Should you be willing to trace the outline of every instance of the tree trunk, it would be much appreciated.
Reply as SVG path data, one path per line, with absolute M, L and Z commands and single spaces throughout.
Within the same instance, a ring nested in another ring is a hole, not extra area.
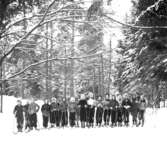
M 95 91 L 96 83 L 95 76 L 96 78 L 95 71 L 95 66 L 94 64 L 93 71 L 93 87 L 94 99 L 96 99 L 96 92 Z
M 71 78 L 70 82 L 71 80 L 70 87 L 70 96 L 73 97 L 74 95 L 74 59 L 71 59 Z M 71 57 L 74 57 L 74 48 L 75 34 L 75 25 L 74 18 L 73 16 L 72 29 L 72 46 Z
M 0 100 L 0 113 L 3 113 L 3 81 L 2 81 L 1 81 L 1 91 L 0 95 L 1 93 Z M 3 77 L 3 64 L 1 64 L 0 69 L 0 79 L 2 80 L 2 79 Z
M 24 81 L 22 76 L 21 83 L 21 89 L 19 90 L 21 90 L 20 94 L 21 92 L 21 97 L 24 98 L 25 97 L 24 92 L 25 87 L 24 86 Z M 26 33 L 27 27 L 26 23 L 26 19 L 25 18 L 24 22 L 23 26 L 24 25 L 23 31 L 24 29 L 25 34 Z M 23 59 L 22 62 L 23 60 L 22 65 L 22 69 L 24 69 L 26 65 L 24 57 Z M 23 4 L 24 6 L 24 12 L 23 10 L 24 14 L 24 19 L 26 16 L 25 3 Z
M 154 97 L 155 104 L 155 108 L 160 108 L 160 94 L 159 85 L 159 81 L 156 81 L 155 84 Z
M 98 74 L 99 72 L 98 76 L 99 80 L 98 78 L 98 95 L 101 96 L 102 96 L 101 89 L 101 75 L 100 64 L 98 67 Z
M 112 43 L 110 38 L 110 46 L 109 59 L 109 69 L 108 82 L 108 93 L 110 93 L 111 79 L 111 73 L 112 63 L 111 58 L 112 60 L 112 48 L 111 44 L 112 46 L 111 42 Z
M 64 68 L 65 66 L 64 71 L 64 96 L 66 102 L 67 96 L 67 60 L 64 60 Z M 66 56 L 66 46 L 65 48 L 65 58 Z
M 50 61 L 49 66 L 49 73 L 50 71 L 49 80 L 50 80 L 49 87 L 49 99 L 51 102 L 52 94 L 52 73 L 53 75 L 52 70 L 52 61 Z M 50 52 L 51 50 L 49 58 L 52 59 L 53 44 L 53 39 L 52 41 L 53 37 L 53 22 L 51 22 L 50 25 L 50 32 L 51 44 L 50 48 L 51 46 L 51 49 Z
M 104 97 L 105 90 L 104 85 L 104 66 L 103 59 L 103 55 L 101 53 L 101 79 L 102 83 L 101 90 L 102 97 Z
M 46 88 L 46 94 L 45 98 L 48 99 L 49 99 L 49 93 L 48 95 L 49 89 L 49 84 L 48 80 L 49 74 L 49 63 L 50 62 L 46 61 L 46 86 L 45 84 Z M 48 47 L 48 38 L 46 40 L 46 60 L 50 59 L 49 58 Z M 46 36 L 48 37 L 48 24 L 46 24 Z

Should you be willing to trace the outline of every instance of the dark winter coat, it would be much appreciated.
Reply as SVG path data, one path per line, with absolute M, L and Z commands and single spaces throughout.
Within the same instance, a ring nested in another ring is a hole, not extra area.
M 131 106 L 129 108 L 133 107 L 132 106 L 132 104 L 130 100 L 128 99 L 124 99 L 122 103 L 122 105 L 125 109 L 126 106 Z
M 23 119 L 23 117 L 24 107 L 21 105 L 16 105 L 13 112 L 16 117 L 22 119 Z
M 108 109 L 112 106 L 111 105 L 110 99 L 105 99 L 103 102 L 104 106 L 103 107 L 104 109 Z
M 111 99 L 110 104 L 110 105 L 112 109 L 116 109 L 119 105 L 119 104 L 116 99 Z
M 42 105 L 41 111 L 43 116 L 49 117 L 50 113 L 50 105 L 49 104 L 46 104 Z
M 51 112 L 59 110 L 59 104 L 54 102 L 52 102 L 50 106 L 50 108 Z
M 145 110 L 146 108 L 146 101 L 147 100 L 144 99 L 140 100 L 139 110 L 140 109 L 141 110 Z

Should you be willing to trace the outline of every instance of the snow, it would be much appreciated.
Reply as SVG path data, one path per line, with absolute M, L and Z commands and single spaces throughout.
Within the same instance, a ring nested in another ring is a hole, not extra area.
M 139 128 L 132 127 L 128 128 L 105 128 L 83 129 L 78 128 L 74 129 L 69 128 L 61 129 L 53 129 L 49 130 L 33 131 L 29 133 L 22 133 L 15 135 L 11 132 L 14 130 L 15 123 L 14 118 L 12 113 L 14 104 L 16 103 L 16 98 L 4 96 L 4 113 L 0 115 L 0 158 L 5 161 L 12 160 L 23 161 L 39 160 L 39 161 L 43 160 L 48 161 L 53 160 L 68 161 L 66 160 L 81 161 L 90 161 L 98 160 L 102 161 L 113 160 L 129 160 L 127 161 L 133 160 L 137 161 L 148 160 L 160 160 L 162 161 L 167 159 L 166 153 L 166 149 L 167 141 L 166 136 L 167 109 L 163 108 L 159 110 L 155 110 L 149 109 L 146 114 L 146 123 L 143 128 L 139 127 Z M 40 125 L 41 123 L 41 116 L 40 111 L 38 115 Z

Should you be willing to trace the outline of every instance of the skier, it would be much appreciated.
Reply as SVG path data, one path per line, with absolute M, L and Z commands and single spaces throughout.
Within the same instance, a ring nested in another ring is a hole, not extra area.
M 81 94 L 81 95 L 78 105 L 80 109 L 80 115 L 81 127 L 84 128 L 85 128 L 86 116 L 86 114 L 87 102 L 84 94 Z
M 38 104 L 36 103 L 35 103 L 34 99 L 33 99 L 29 106 L 28 111 L 30 119 L 30 129 L 33 130 L 33 126 L 36 130 L 38 130 L 37 127 L 37 112 L 38 112 L 40 108 Z
M 55 126 L 56 122 L 56 117 L 57 103 L 57 99 L 56 98 L 52 98 L 52 102 L 50 106 L 50 118 L 51 128 L 53 128 Z
M 145 118 L 145 112 L 147 105 L 147 101 L 145 97 L 143 96 L 145 95 L 141 95 L 141 97 L 139 103 L 139 124 L 138 125 L 144 126 Z
M 49 101 L 47 100 L 45 100 L 44 103 L 41 108 L 42 115 L 43 121 L 43 127 L 46 128 L 48 127 L 48 125 L 50 114 L 50 108 Z
M 120 95 L 119 94 L 117 98 L 118 104 L 118 106 L 116 110 L 116 119 L 117 125 L 115 126 L 121 127 L 122 125 L 123 117 L 123 113 L 122 100 L 122 96 Z
M 79 101 L 77 97 L 76 99 L 76 104 L 77 102 L 76 111 L 76 127 L 80 127 L 80 106 L 78 105 Z
M 89 111 L 88 116 L 88 127 L 93 127 L 94 125 L 94 119 L 95 109 L 95 105 L 96 101 L 92 98 L 95 97 L 92 95 L 94 94 L 90 92 L 89 94 L 89 98 L 87 102 L 88 106 L 88 113 Z
M 66 100 L 67 99 L 63 98 L 60 103 L 61 117 L 61 126 L 64 127 L 68 125 L 68 111 L 67 113 L 68 103 L 67 105 Z
M 129 98 L 128 99 L 128 94 L 125 94 L 125 96 L 122 103 L 123 110 L 123 114 L 124 122 L 125 126 L 129 126 L 129 111 L 132 106 L 132 104 Z
M 55 115 L 56 119 L 55 117 L 56 121 L 56 127 L 58 127 L 58 129 L 61 125 L 62 113 L 60 104 L 61 102 L 60 98 L 59 100 L 57 100 L 56 108 Z
M 109 125 L 110 113 L 110 103 L 109 94 L 106 94 L 105 97 L 105 99 L 103 103 L 104 104 L 103 109 L 104 107 L 104 124 L 105 126 Z
M 140 102 L 138 101 L 140 101 L 139 97 L 136 97 L 138 96 L 134 94 L 131 99 L 132 104 L 132 108 L 130 110 L 132 117 L 133 126 L 137 126 L 138 125 L 137 122 L 137 117 L 139 109 Z
M 103 103 L 101 95 L 100 97 L 99 95 L 96 107 L 96 126 L 102 127 L 101 126 L 102 122 L 103 110 Z
M 25 118 L 25 130 L 27 130 L 27 132 L 30 131 L 31 126 L 30 125 L 30 116 L 28 111 L 30 104 L 30 103 L 28 100 L 27 102 L 24 106 Z
M 111 102 L 111 107 L 110 111 L 111 115 L 111 124 L 112 122 L 111 127 L 116 126 L 116 122 L 117 112 L 116 110 L 119 105 L 118 101 L 116 100 L 116 96 L 114 95 L 112 95 L 112 98 L 110 104 Z
M 15 115 L 17 123 L 17 126 L 18 132 L 22 132 L 23 127 L 24 119 L 23 113 L 24 111 L 21 100 L 17 100 L 17 104 L 14 109 L 13 114 Z
M 89 120 L 90 116 L 90 106 L 88 106 L 88 104 L 89 96 L 87 92 L 85 95 L 87 103 L 87 106 L 85 107 L 86 117 L 86 127 L 90 127 L 89 122 L 90 118 Z
M 75 126 L 76 112 L 77 105 L 75 101 L 75 98 L 73 97 L 71 97 L 69 105 L 69 111 L 70 115 L 69 113 L 70 126 L 73 127 Z

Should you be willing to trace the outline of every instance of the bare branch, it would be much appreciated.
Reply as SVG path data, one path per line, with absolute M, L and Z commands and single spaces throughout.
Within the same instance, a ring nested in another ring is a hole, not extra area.
M 83 59 L 87 58 L 94 57 L 101 55 L 103 53 L 96 53 L 98 54 L 93 54 L 85 56 L 79 57 L 75 57 L 61 58 L 55 58 L 44 60 L 41 61 L 30 65 L 25 68 L 21 71 L 11 76 L 6 79 L 0 80 L 2 81 L 9 80 L 15 77 L 20 75 L 31 68 L 35 66 L 43 64 L 47 62 L 54 61 L 61 61 L 75 59 Z
M 47 12 L 46 16 L 45 14 L 35 14 L 31 16 L 22 18 L 14 22 L 5 28 L 5 31 L 9 30 L 10 28 L 18 24 L 19 23 L 20 23 L 26 20 L 31 20 L 32 18 L 39 17 L 45 17 L 43 16 L 47 17 L 52 16 L 57 13 L 65 11 L 83 11 L 81 10 L 86 11 L 82 9 L 67 9 L 67 7 L 69 7 L 73 5 L 73 2 L 72 4 L 68 4 L 64 6 L 63 6 L 59 9 L 55 11 L 53 11 L 49 13 Z M 75 4 L 80 4 L 80 2 L 75 2 Z
M 39 21 L 37 25 L 36 25 L 27 33 L 12 47 L 11 48 L 8 52 L 3 55 L 3 58 L 2 56 L 0 60 L 0 64 L 1 66 L 3 61 L 17 46 L 25 39 L 35 30 L 39 27 L 44 20 L 49 10 L 53 5 L 56 1 L 57 0 L 52 0 L 54 1 L 50 4 L 45 12 L 44 16 L 43 17 L 40 21 L 40 23 Z
M 138 26 L 131 24 L 127 24 L 123 22 L 117 20 L 113 18 L 106 15 L 102 15 L 111 21 L 115 22 L 121 25 L 125 26 L 129 28 L 140 29 L 167 29 L 167 26 Z

